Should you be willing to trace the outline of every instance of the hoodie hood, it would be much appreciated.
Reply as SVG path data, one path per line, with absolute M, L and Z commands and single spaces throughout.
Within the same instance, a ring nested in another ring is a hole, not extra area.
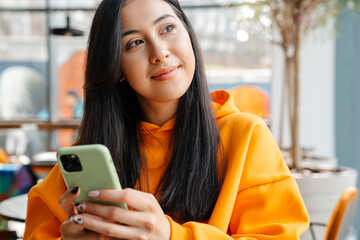
M 227 91 L 223 90 L 219 90 L 211 93 L 211 94 L 213 101 L 213 106 L 216 118 L 217 119 L 228 115 L 234 113 L 239 113 L 239 110 L 235 107 L 233 96 Z
M 219 119 L 230 114 L 234 113 L 238 113 L 240 111 L 236 108 L 232 95 L 227 91 L 223 90 L 219 90 L 211 93 L 213 107 L 216 119 Z M 142 133 L 145 134 L 155 134 L 156 132 L 160 132 L 171 131 L 175 122 L 176 117 L 173 117 L 168 121 L 161 126 L 158 126 L 154 124 L 146 122 L 142 122 L 142 128 L 143 126 Z

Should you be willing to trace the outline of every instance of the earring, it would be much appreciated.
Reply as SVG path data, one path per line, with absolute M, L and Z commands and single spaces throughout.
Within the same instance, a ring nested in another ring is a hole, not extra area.
M 123 77 L 120 79 L 120 83 L 124 82 L 126 79 L 127 78 Z

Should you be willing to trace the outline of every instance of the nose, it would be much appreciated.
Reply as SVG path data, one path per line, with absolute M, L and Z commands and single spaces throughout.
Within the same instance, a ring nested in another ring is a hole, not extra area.
M 166 59 L 170 57 L 170 52 L 168 48 L 166 43 L 160 41 L 152 44 L 151 43 L 150 58 L 150 62 L 154 64 L 159 63 L 166 61 Z

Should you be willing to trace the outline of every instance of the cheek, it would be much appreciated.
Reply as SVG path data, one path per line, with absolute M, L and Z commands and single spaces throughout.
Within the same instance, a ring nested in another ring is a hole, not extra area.
M 141 70 L 145 68 L 141 64 L 141 60 L 138 60 L 140 59 L 133 56 L 127 56 L 125 55 L 122 61 L 123 62 L 122 67 L 125 77 L 126 75 L 126 80 L 130 82 L 134 80 L 132 79 L 136 79 L 138 78 L 137 76 L 141 74 Z
M 121 65 L 122 69 L 126 76 L 128 74 L 133 70 L 131 69 L 133 65 L 132 62 L 132 58 L 127 55 L 128 54 L 123 53 L 122 59 L 121 60 L 122 64 Z

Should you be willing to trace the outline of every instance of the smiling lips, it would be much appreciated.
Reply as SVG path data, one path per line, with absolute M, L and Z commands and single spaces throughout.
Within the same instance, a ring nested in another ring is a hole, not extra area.
M 152 79 L 160 81 L 164 81 L 172 78 L 176 76 L 177 73 L 180 66 L 179 65 L 175 65 L 173 66 L 167 67 L 162 69 L 151 76 L 151 80 Z

